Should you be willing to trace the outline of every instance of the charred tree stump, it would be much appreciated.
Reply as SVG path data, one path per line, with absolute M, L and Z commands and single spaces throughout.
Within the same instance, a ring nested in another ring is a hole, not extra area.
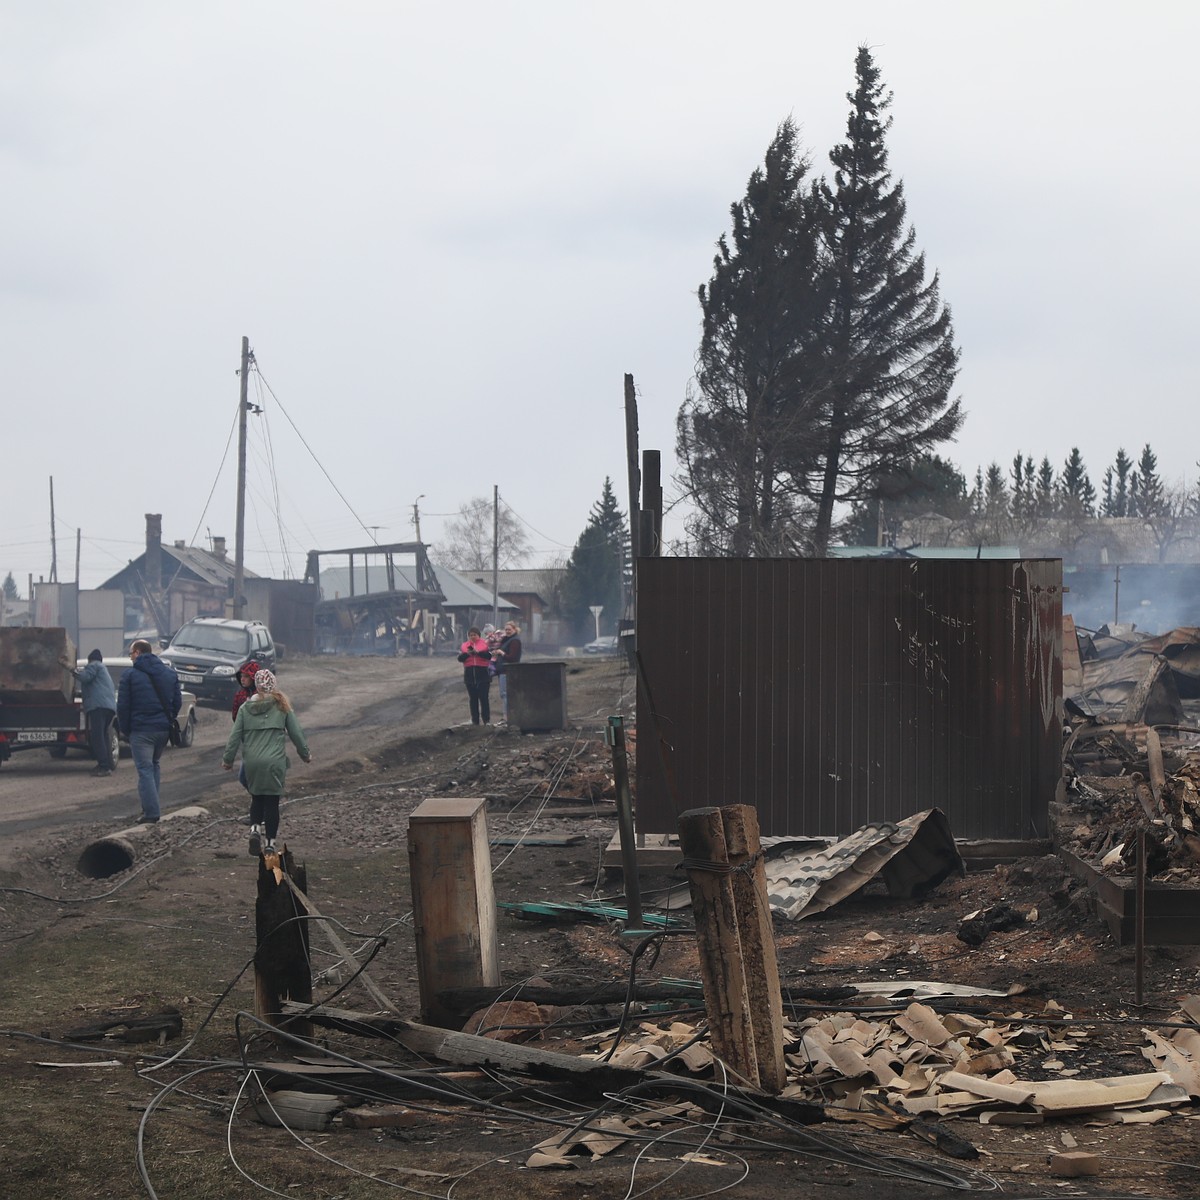
M 713 1050 L 742 1079 L 756 1086 L 761 1082 L 746 975 L 746 966 L 721 809 L 715 808 L 687 810 L 678 817 L 680 841 L 693 904 L 702 982 Z
M 264 855 L 259 858 L 256 907 L 255 998 L 257 1015 L 269 1024 L 301 1037 L 311 1037 L 312 1023 L 302 1018 L 284 1015 L 284 1001 L 292 1001 L 306 1005 L 312 1002 L 312 988 L 307 915 L 288 884 L 288 876 L 300 892 L 306 891 L 306 872 L 303 866 L 296 868 L 290 852 L 285 849 L 280 855 Z

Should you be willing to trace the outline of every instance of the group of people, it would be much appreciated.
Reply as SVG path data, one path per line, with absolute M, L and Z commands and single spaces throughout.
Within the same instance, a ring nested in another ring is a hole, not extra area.
M 89 654 L 87 665 L 75 673 L 79 680 L 90 745 L 98 764 L 92 774 L 105 777 L 114 769 L 109 731 L 114 718 L 130 746 L 137 774 L 141 812 L 137 824 L 156 824 L 160 819 L 160 760 L 183 702 L 177 674 L 158 657 L 148 641 L 139 639 L 130 646 L 131 668 L 123 673 L 116 689 L 98 648 Z M 279 827 L 279 803 L 284 791 L 288 767 L 287 744 L 290 740 L 304 763 L 313 761 L 307 742 L 288 698 L 279 688 L 274 673 L 251 660 L 237 670 L 238 689 L 232 705 L 233 726 L 222 757 L 223 769 L 231 771 L 240 751 L 242 760 L 239 780 L 250 794 L 250 854 L 274 851 Z M 510 619 L 499 632 L 491 625 L 470 628 L 457 659 L 463 664 L 472 724 L 491 724 L 490 690 L 492 677 L 497 677 L 504 722 L 508 720 L 507 667 L 520 662 L 522 650 L 519 625 Z
M 491 724 L 490 695 L 491 678 L 497 677 L 504 722 L 508 722 L 507 667 L 520 662 L 522 651 L 520 629 L 516 622 L 509 620 L 500 632 L 490 623 L 482 628 L 470 627 L 457 659 L 464 665 L 464 682 L 467 690 L 472 724 Z
M 155 654 L 150 642 L 138 639 L 130 646 L 131 667 L 120 676 L 119 687 L 115 687 L 99 648 L 90 652 L 86 666 L 77 671 L 90 746 L 98 764 L 92 774 L 107 777 L 115 767 L 111 750 L 110 730 L 113 719 L 129 743 L 136 770 L 141 811 L 137 824 L 154 824 L 160 820 L 160 759 L 170 737 L 171 726 L 183 706 L 178 675 Z M 288 764 L 286 745 L 289 739 L 305 763 L 312 762 L 310 749 L 287 696 L 278 687 L 275 674 L 251 660 L 238 669 L 239 688 L 232 705 L 233 726 L 222 759 L 224 769 L 231 770 L 240 750 L 242 758 L 239 780 L 250 794 L 251 854 L 274 850 L 279 827 L 279 803 L 284 790 Z

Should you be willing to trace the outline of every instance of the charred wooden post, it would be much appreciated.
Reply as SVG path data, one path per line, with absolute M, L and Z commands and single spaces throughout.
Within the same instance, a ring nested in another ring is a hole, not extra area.
M 767 1092 L 778 1094 L 787 1084 L 784 1058 L 782 996 L 756 808 L 738 803 L 720 808 L 733 888 L 733 895 L 744 962 L 744 972 L 753 1031 L 760 1085 Z
M 495 906 L 486 820 L 486 801 L 481 798 L 437 798 L 424 801 L 410 816 L 408 839 L 421 1011 L 424 1022 L 445 1027 L 454 1026 L 454 1015 L 439 1002 L 438 994 L 447 989 L 471 986 L 497 986 L 500 979 Z
M 739 923 L 721 809 L 703 808 L 682 812 L 678 819 L 681 848 L 691 891 L 707 1017 L 714 1053 L 746 1081 L 758 1086 L 760 1079 Z
M 606 739 L 612 749 L 612 755 L 624 883 L 624 891 L 628 916 L 627 927 L 635 930 L 642 929 L 644 925 L 637 857 L 636 839 L 623 722 L 621 716 L 611 716 L 608 720 Z
M 301 1037 L 311 1037 L 312 1025 L 306 1019 L 283 1015 L 285 1001 L 292 1001 L 307 1005 L 312 1002 L 312 989 L 308 923 L 305 912 L 288 883 L 288 876 L 301 892 L 306 891 L 306 872 L 303 866 L 296 868 L 290 852 L 285 848 L 280 855 L 265 855 L 259 858 L 256 909 L 255 996 L 257 1015 L 269 1024 Z

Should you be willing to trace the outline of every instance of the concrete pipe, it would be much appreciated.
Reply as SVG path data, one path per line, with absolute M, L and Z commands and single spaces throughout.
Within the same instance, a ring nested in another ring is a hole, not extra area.
M 77 870 L 88 879 L 104 879 L 130 869 L 135 863 L 141 839 L 155 829 L 156 825 L 147 824 L 134 826 L 100 838 L 84 847 L 77 864 Z M 182 817 L 208 817 L 208 811 L 199 807 L 187 807 L 162 816 L 160 823 Z

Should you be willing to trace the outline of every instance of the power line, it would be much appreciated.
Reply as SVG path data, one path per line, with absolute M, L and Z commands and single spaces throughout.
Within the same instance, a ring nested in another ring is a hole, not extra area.
M 276 403 L 304 446 L 320 469 L 335 492 L 366 534 L 370 537 L 370 530 L 350 504 L 318 458 L 274 392 L 269 383 L 262 374 L 260 365 L 255 361 L 254 368 L 261 379 L 263 385 Z

